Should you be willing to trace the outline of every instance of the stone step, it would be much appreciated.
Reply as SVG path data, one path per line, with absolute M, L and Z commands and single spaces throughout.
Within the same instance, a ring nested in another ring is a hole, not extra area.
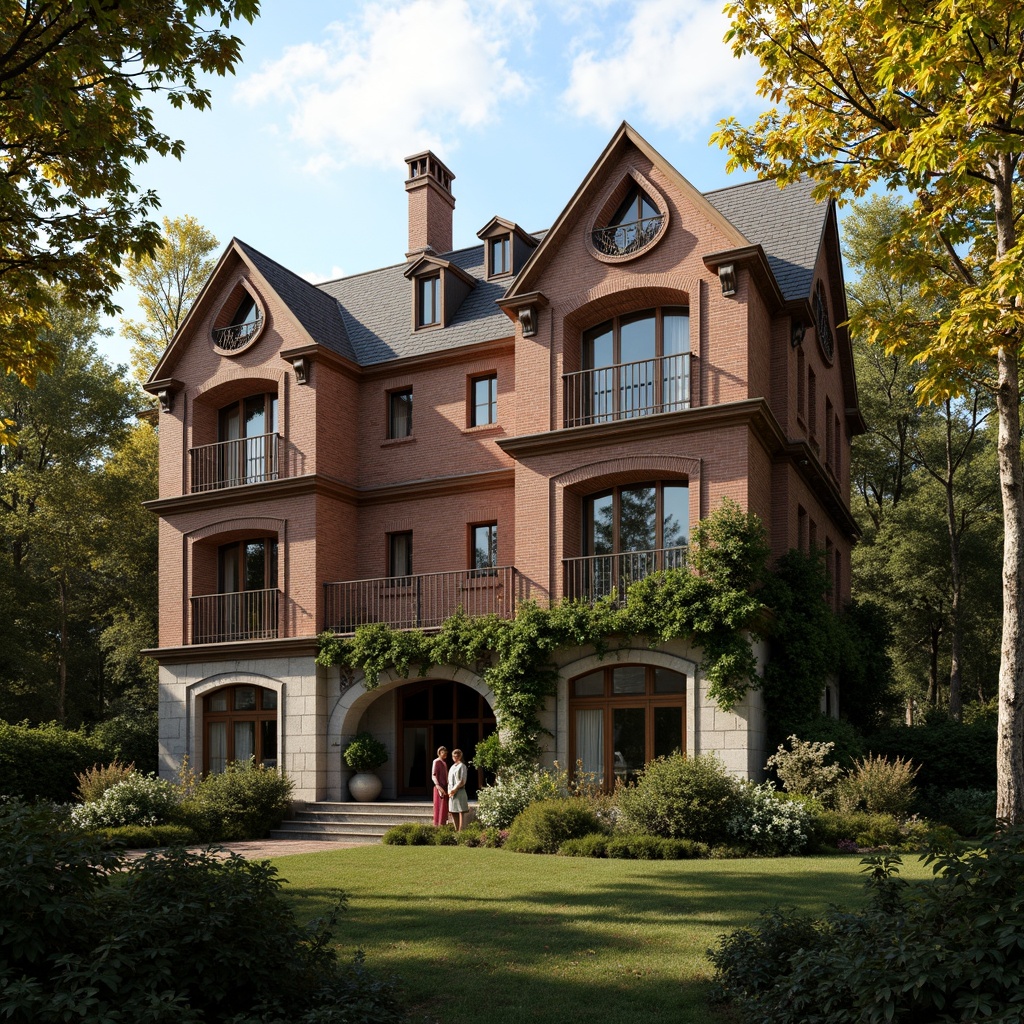
M 282 822 L 279 828 L 270 833 L 272 838 L 302 839 L 314 841 L 333 842 L 377 843 L 390 827 L 408 822 L 430 824 L 432 820 L 432 804 L 424 801 L 412 802 L 385 801 L 381 802 L 325 802 L 307 803 L 296 810 L 292 819 Z
M 334 843 L 355 843 L 367 845 L 380 843 L 380 835 L 352 832 L 341 833 L 327 832 L 306 832 L 299 830 L 290 830 L 278 829 L 270 831 L 270 838 L 275 839 L 301 840 L 315 842 L 322 842 L 326 845 Z

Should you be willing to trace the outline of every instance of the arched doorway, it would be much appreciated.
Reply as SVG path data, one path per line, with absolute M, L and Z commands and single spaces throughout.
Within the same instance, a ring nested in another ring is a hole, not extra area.
M 496 730 L 495 716 L 484 696 L 471 687 L 448 680 L 431 680 L 402 686 L 397 692 L 397 794 L 401 797 L 425 797 L 430 795 L 430 768 L 438 747 L 462 748 L 467 762 L 473 758 L 477 743 Z M 470 766 L 467 787 L 469 798 L 474 798 L 479 787 L 485 783 L 484 772 Z

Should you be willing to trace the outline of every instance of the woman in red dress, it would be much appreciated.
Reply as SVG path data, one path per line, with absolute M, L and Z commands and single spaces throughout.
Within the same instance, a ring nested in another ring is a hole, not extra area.
M 433 800 L 433 824 L 438 827 L 447 823 L 449 813 L 448 786 L 447 748 L 442 746 L 437 749 L 437 757 L 432 764 Z

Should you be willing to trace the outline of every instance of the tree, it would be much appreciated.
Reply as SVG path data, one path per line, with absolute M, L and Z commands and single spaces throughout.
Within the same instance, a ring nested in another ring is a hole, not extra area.
M 218 240 L 193 217 L 187 215 L 179 218 L 163 218 L 163 237 L 154 254 L 138 257 L 130 256 L 126 262 L 128 280 L 138 291 L 138 299 L 144 318 L 141 322 L 123 320 L 121 326 L 123 335 L 131 342 L 132 374 L 140 384 L 145 382 L 199 294 L 216 261 L 209 256 L 218 246 Z
M 60 284 L 67 308 L 118 313 L 112 297 L 121 280 L 116 268 L 126 254 L 139 260 L 159 245 L 159 226 L 148 217 L 159 201 L 153 191 L 139 192 L 133 181 L 133 170 L 153 153 L 181 157 L 185 146 L 157 129 L 145 95 L 162 92 L 176 109 L 188 105 L 200 110 L 210 105 L 210 90 L 200 83 L 200 75 L 230 73 L 240 60 L 241 40 L 226 32 L 234 20 L 254 21 L 260 0 L 0 0 L 0 369 L 30 382 L 54 355 L 45 340 L 47 288 Z
M 1003 569 L 1003 627 L 1000 666 L 997 760 L 997 812 L 1008 821 L 1024 823 L 1024 473 L 1020 445 L 1020 362 L 1024 323 L 1024 248 L 1018 235 L 1024 143 L 1024 9 L 1014 0 L 854 0 L 839 4 L 792 4 L 787 0 L 737 0 L 726 7 L 732 23 L 728 36 L 737 55 L 752 54 L 761 62 L 760 94 L 783 107 L 768 110 L 748 129 L 731 119 L 721 123 L 714 140 L 730 150 L 730 166 L 750 168 L 785 185 L 808 173 L 816 182 L 816 197 L 860 197 L 878 183 L 913 196 L 912 215 L 890 241 L 891 259 L 916 265 L 929 300 L 924 324 L 916 307 L 904 311 L 910 331 L 890 337 L 886 349 L 926 360 L 921 395 L 932 400 L 963 394 L 971 384 L 987 389 L 998 411 L 998 461 L 1004 524 Z M 944 254 L 942 267 L 932 267 L 935 250 Z

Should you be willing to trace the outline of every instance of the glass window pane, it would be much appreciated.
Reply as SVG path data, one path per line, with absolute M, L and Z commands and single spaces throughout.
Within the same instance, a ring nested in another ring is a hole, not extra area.
M 619 551 L 640 551 L 651 550 L 656 547 L 656 488 L 652 486 L 623 489 L 620 493 Z
M 624 363 L 640 360 L 653 359 L 655 355 L 655 317 L 653 313 L 641 318 L 622 323 L 620 329 L 620 355 L 619 362 Z
M 472 568 L 476 569 L 493 567 L 497 566 L 497 524 L 489 524 L 473 528 L 473 564 Z
M 389 573 L 391 577 L 410 575 L 412 571 L 412 532 L 391 534 L 389 540 L 389 554 L 390 560 Z
M 238 711 L 248 711 L 256 709 L 256 687 L 252 686 L 239 686 L 234 689 L 234 708 Z
M 276 691 L 268 688 L 261 688 L 262 706 L 263 710 L 276 710 L 278 706 L 278 696 Z
M 408 721 L 426 721 L 429 717 L 429 691 L 425 688 L 409 694 L 403 694 L 403 718 Z
M 654 710 L 654 744 L 653 757 L 659 757 L 681 752 L 683 748 L 682 707 L 667 708 L 657 707 Z
M 227 761 L 227 722 L 210 722 L 207 727 L 208 763 L 210 773 L 224 772 Z
M 263 394 L 249 397 L 244 400 L 245 436 L 250 437 L 266 433 L 265 397 Z
M 412 432 L 412 410 L 413 396 L 412 389 L 391 393 L 389 397 L 389 438 L 397 438 L 410 436 Z
M 614 668 L 612 672 L 612 691 L 614 695 L 625 694 L 642 694 L 646 692 L 646 668 L 640 664 L 631 666 L 619 666 Z
M 689 517 L 689 493 L 687 485 L 664 485 L 662 490 L 663 502 L 662 547 L 670 548 L 687 545 L 688 541 Z M 666 562 L 666 568 L 673 567 Z
M 658 694 L 686 693 L 686 676 L 673 670 L 662 668 L 655 668 L 654 692 Z
M 238 761 L 246 761 L 255 754 L 255 729 L 256 723 L 252 721 L 236 722 L 234 724 L 234 743 L 233 760 Z
M 463 684 L 456 687 L 456 713 L 459 718 L 470 718 L 475 719 L 480 717 L 480 707 L 481 695 L 475 690 Z M 467 760 L 470 756 L 470 752 L 466 749 L 464 752 Z
M 264 541 L 253 541 L 245 544 L 245 590 L 261 590 L 266 588 L 266 550 Z
M 586 506 L 587 534 L 585 538 L 586 554 L 596 555 L 611 554 L 614 549 L 614 504 L 612 494 L 606 494 L 587 499 Z
M 424 788 L 428 782 L 430 765 L 433 759 L 427 748 L 428 731 L 426 726 L 414 726 L 404 728 L 403 745 L 405 776 L 406 785 L 412 788 Z
M 645 708 L 613 708 L 614 771 L 616 778 L 627 784 L 634 781 L 645 762 Z
M 587 332 L 584 336 L 583 369 L 589 369 L 613 365 L 614 357 L 612 323 L 608 322 Z
M 454 683 L 437 683 L 432 686 L 433 702 L 433 720 L 451 720 L 454 716 Z
M 213 712 L 226 712 L 228 709 L 228 691 L 222 691 L 211 695 L 207 698 L 208 704 L 208 711 Z
M 573 695 L 577 697 L 592 696 L 603 696 L 605 687 L 604 678 L 604 670 L 599 670 L 576 679 L 573 683 Z
M 473 383 L 473 425 L 482 425 L 497 422 L 496 376 L 491 376 L 475 379 Z
M 260 761 L 266 768 L 277 768 L 277 725 L 276 720 L 265 720 L 260 722 L 260 738 L 261 744 Z
M 604 710 L 598 709 L 577 709 L 575 713 L 575 752 L 583 774 L 593 777 L 595 783 L 602 784 L 604 779 Z

